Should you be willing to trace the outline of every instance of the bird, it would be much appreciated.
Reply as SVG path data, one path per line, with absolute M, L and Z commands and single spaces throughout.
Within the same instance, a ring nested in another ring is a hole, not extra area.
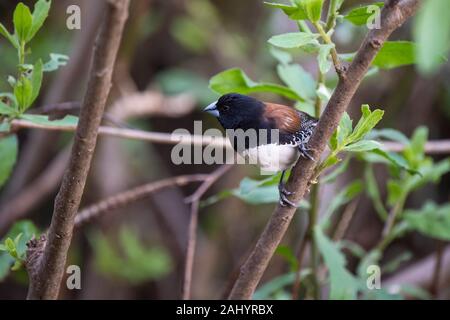
M 314 160 L 309 151 L 308 142 L 319 120 L 304 112 L 285 105 L 261 101 L 250 96 L 236 93 L 229 93 L 222 96 L 217 100 L 207 106 L 204 111 L 216 117 L 221 125 L 226 130 L 236 130 L 240 129 L 244 132 L 254 130 L 259 133 L 255 141 L 246 138 L 244 143 L 237 143 L 238 135 L 229 136 L 235 151 L 245 158 L 252 160 L 265 171 L 282 172 L 278 185 L 279 195 L 279 202 L 282 207 L 287 206 L 296 207 L 296 204 L 287 198 L 294 193 L 286 190 L 284 180 L 285 173 L 295 164 L 300 156 Z

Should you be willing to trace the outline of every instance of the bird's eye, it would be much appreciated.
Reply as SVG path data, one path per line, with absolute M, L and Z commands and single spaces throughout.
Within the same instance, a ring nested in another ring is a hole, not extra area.
M 222 108 L 223 111 L 228 111 L 230 107 L 227 105 L 223 105 Z

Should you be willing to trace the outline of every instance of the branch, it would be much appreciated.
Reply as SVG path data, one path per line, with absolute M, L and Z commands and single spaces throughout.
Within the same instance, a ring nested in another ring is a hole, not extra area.
M 355 58 L 344 75 L 339 80 L 338 84 L 323 113 L 309 143 L 314 158 L 318 159 L 325 149 L 329 139 L 338 126 L 341 117 L 348 106 L 370 65 L 381 47 L 391 33 L 405 22 L 415 11 L 419 5 L 419 0 L 399 0 L 401 1 L 390 2 L 383 8 L 381 19 L 382 25 L 381 29 L 374 29 L 370 31 L 360 48 Z M 242 267 L 239 275 L 229 296 L 230 299 L 250 299 L 260 280 L 269 262 L 287 229 L 296 209 L 289 207 L 282 207 L 278 204 L 252 252 Z M 287 184 L 287 189 L 297 191 L 290 200 L 298 203 L 304 196 L 307 190 L 310 179 L 313 175 L 316 162 L 301 157 L 294 167 Z
M 194 260 L 196 243 L 196 238 L 198 218 L 199 203 L 202 197 L 214 183 L 232 167 L 231 165 L 222 165 L 216 170 L 208 176 L 208 177 L 192 196 L 186 198 L 186 202 L 191 204 L 191 209 L 189 225 L 188 242 L 186 254 L 185 270 L 182 291 L 182 299 L 187 300 L 191 298 L 191 286 Z
M 152 132 L 134 129 L 120 128 L 105 126 L 99 126 L 99 135 L 109 136 L 127 139 L 143 141 L 162 144 L 180 144 L 199 146 L 209 146 L 219 148 L 232 148 L 228 139 L 223 137 L 203 135 L 193 134 L 175 134 L 160 132 Z M 72 132 L 76 130 L 76 126 L 64 126 L 37 124 L 29 121 L 16 119 L 11 122 L 12 131 L 16 131 L 23 128 L 49 130 L 52 131 L 59 131 Z M 424 151 L 427 154 L 450 154 L 450 139 L 443 139 L 441 140 L 430 140 L 425 144 Z M 406 146 L 400 142 L 380 141 L 385 151 L 400 152 L 404 150 Z
M 196 182 L 207 181 L 210 176 L 206 174 L 195 174 L 193 175 L 186 175 L 164 179 L 159 181 L 146 184 L 109 197 L 90 206 L 80 211 L 75 218 L 75 228 L 80 228 L 93 219 L 112 210 L 126 206 L 134 202 L 141 200 L 158 191 L 165 188 L 176 185 L 181 187 L 189 183 Z
M 124 27 L 128 14 L 129 0 L 109 0 L 104 21 L 96 42 L 92 66 L 85 96 L 81 109 L 79 122 L 74 141 L 69 165 L 64 176 L 60 190 L 55 200 L 55 206 L 43 254 L 32 264 L 27 266 L 27 270 L 35 270 L 30 273 L 30 283 L 28 295 L 28 299 L 57 299 L 60 286 L 64 273 L 66 259 L 72 236 L 75 216 L 79 206 L 90 167 L 92 157 L 96 144 L 98 131 L 111 85 L 112 74 Z

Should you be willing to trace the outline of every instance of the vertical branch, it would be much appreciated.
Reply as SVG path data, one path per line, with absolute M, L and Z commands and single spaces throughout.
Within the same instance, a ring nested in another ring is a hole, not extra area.
M 329 139 L 336 129 L 343 114 L 349 104 L 374 58 L 390 34 L 404 23 L 418 8 L 420 0 L 404 0 L 394 1 L 390 0 L 382 10 L 381 23 L 381 28 L 371 30 L 362 44 L 348 70 L 342 72 L 339 82 L 320 119 L 315 131 L 310 139 L 309 146 L 312 150 L 312 156 L 317 160 L 324 150 Z M 275 209 L 250 256 L 241 268 L 240 274 L 229 296 L 230 299 L 251 299 L 254 292 L 269 262 L 286 231 L 297 208 L 283 207 L 278 205 Z M 297 191 L 289 200 L 297 202 L 303 198 L 307 190 L 315 168 L 315 163 L 308 159 L 300 158 L 294 167 L 287 184 L 287 190 Z
M 108 0 L 105 18 L 94 48 L 93 62 L 76 132 L 69 165 L 65 173 L 60 190 L 56 198 L 51 224 L 46 239 L 41 239 L 37 242 L 47 241 L 40 257 L 27 256 L 27 268 L 30 275 L 30 285 L 28 295 L 28 299 L 57 299 L 61 281 L 63 277 L 67 254 L 72 236 L 75 216 L 79 208 L 97 139 L 98 131 L 111 85 L 111 80 L 115 62 L 128 12 L 129 0 Z M 36 241 L 29 244 L 30 252 L 37 252 L 32 249 L 37 245 Z
M 187 300 L 191 298 L 192 280 L 194 257 L 195 255 L 196 239 L 198 220 L 199 203 L 202 197 L 214 183 L 228 171 L 233 166 L 229 165 L 223 165 L 208 176 L 200 187 L 196 191 L 194 194 L 186 199 L 186 203 L 191 203 L 191 208 L 189 225 L 188 236 L 188 241 L 186 255 L 184 277 L 182 289 L 182 299 Z

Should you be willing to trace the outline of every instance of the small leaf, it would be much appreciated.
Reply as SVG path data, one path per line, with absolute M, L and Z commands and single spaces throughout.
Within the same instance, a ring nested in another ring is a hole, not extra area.
M 406 41 L 388 41 L 385 42 L 373 61 L 372 65 L 378 67 L 382 69 L 390 69 L 402 66 L 414 64 L 416 61 L 416 57 L 415 53 L 416 49 L 416 44 L 412 42 Z
M 289 49 L 295 48 L 299 48 L 306 45 L 311 44 L 317 44 L 317 39 L 320 35 L 303 32 L 295 32 L 293 33 L 287 33 L 273 36 L 267 41 L 271 44 L 277 47 Z
M 50 10 L 51 2 L 50 0 L 39 0 L 35 5 L 34 10 L 32 16 L 32 24 L 27 41 L 30 41 L 36 34 L 42 26 L 48 16 L 49 10 Z
M 344 187 L 342 191 L 335 195 L 329 206 L 321 220 L 321 226 L 328 226 L 331 217 L 334 212 L 342 206 L 346 204 L 352 200 L 361 193 L 363 189 L 363 183 L 359 180 L 357 180 Z
M 273 57 L 281 64 L 283 65 L 287 65 L 291 63 L 293 59 L 292 60 L 292 55 L 288 52 L 284 50 L 271 46 L 270 48 L 270 52 Z
M 48 116 L 44 115 L 22 114 L 20 118 L 31 122 L 39 125 L 50 126 L 65 127 L 72 128 L 77 126 L 78 121 L 78 117 L 70 115 L 66 115 L 63 119 L 55 120 L 49 120 Z
M 15 114 L 15 110 L 6 104 L 0 101 L 0 115 L 3 115 L 10 116 L 14 114 Z
M 30 11 L 29 7 L 20 2 L 16 7 L 13 18 L 15 29 L 17 36 L 20 42 L 27 42 L 28 38 L 32 25 L 32 15 Z
M 10 135 L 0 139 L 0 187 L 2 187 L 9 177 L 16 162 L 17 158 L 18 148 L 18 143 L 16 135 Z
M 383 221 L 387 218 L 388 214 L 381 199 L 380 193 L 376 179 L 373 171 L 373 167 L 370 165 L 366 165 L 365 171 L 364 175 L 366 184 L 366 191 L 368 195 L 371 199 L 373 203 L 375 209 L 380 217 Z
M 302 0 L 300 3 L 303 7 L 306 13 L 309 20 L 313 22 L 318 22 L 321 18 L 321 16 L 322 8 L 324 0 Z
M 267 2 L 263 2 L 267 5 L 271 7 L 280 9 L 290 18 L 294 20 L 302 20 L 307 19 L 307 15 L 304 9 L 300 6 L 291 6 L 283 4 L 277 3 Z
M 0 34 L 2 35 L 17 49 L 19 48 L 19 44 L 17 38 L 9 33 L 9 32 L 5 27 L 4 25 L 0 23 Z
M 252 80 L 240 69 L 235 68 L 233 69 L 229 69 L 214 76 L 210 79 L 210 88 L 214 91 L 220 94 L 224 94 L 233 92 L 245 94 L 260 92 L 271 92 L 293 100 L 304 100 L 296 93 L 287 87 L 276 84 L 266 83 L 257 83 Z
M 334 48 L 334 44 L 324 44 L 326 45 L 321 45 L 320 48 L 318 58 L 319 70 L 320 68 L 321 73 L 326 74 L 332 66 L 332 62 L 328 58 L 330 54 L 330 51 Z
M 386 129 L 374 129 L 370 132 L 368 134 L 366 137 L 368 139 L 377 139 L 382 138 L 390 140 L 399 142 L 406 145 L 409 144 L 409 139 L 401 132 L 397 130 L 388 128 L 384 128 Z
M 23 264 L 20 260 L 16 260 L 11 268 L 11 271 L 16 271 L 21 269 L 19 268 L 21 268 Z
M 346 260 L 344 255 L 340 251 L 336 243 L 334 243 L 328 238 L 325 235 L 320 227 L 317 224 L 314 228 L 314 237 L 328 270 L 330 274 L 330 294 L 329 299 L 337 300 L 346 299 L 356 299 L 356 296 L 358 285 L 356 278 L 346 269 Z
M 311 74 L 307 72 L 298 64 L 279 64 L 277 67 L 277 71 L 280 78 L 288 87 L 294 91 L 301 97 L 306 100 L 307 99 L 313 99 L 315 96 L 315 91 L 316 83 Z
M 381 8 L 384 6 L 384 2 L 378 2 L 371 4 L 372 5 L 363 6 L 353 9 L 348 13 L 343 18 L 355 25 L 361 26 L 362 25 L 366 25 L 368 21 L 369 18 L 374 15 L 374 12 L 369 10 L 370 6 L 376 5 L 377 6 Z
M 350 162 L 351 157 L 346 157 L 344 161 L 330 173 L 320 179 L 321 182 L 324 183 L 332 183 L 336 181 L 337 177 L 346 171 Z
M 450 9 L 448 0 L 434 0 L 430 1 L 424 1 L 414 20 L 413 33 L 416 45 L 416 52 L 419 71 L 426 74 L 429 74 L 437 70 L 442 61 L 442 56 L 447 57 L 450 48 L 449 44 L 450 34 L 450 20 L 448 14 Z
M 374 128 L 383 117 L 384 111 L 377 109 L 372 112 L 367 104 L 361 107 L 362 116 L 361 118 L 355 127 L 351 135 L 347 138 L 347 143 L 355 142 L 363 138 L 370 130 Z
M 31 105 L 31 101 L 33 93 L 33 90 L 31 82 L 27 77 L 22 77 L 17 83 L 16 87 L 14 89 L 14 94 L 17 100 L 19 107 L 20 112 L 23 112 L 27 110 Z
M 293 251 L 290 247 L 282 245 L 279 245 L 276 250 L 275 253 L 283 257 L 289 264 L 292 272 L 296 272 L 298 269 L 298 261 Z
M 450 204 L 439 206 L 433 203 L 426 203 L 422 209 L 418 210 L 406 210 L 404 214 L 404 218 L 410 228 L 430 237 L 442 240 L 450 240 Z
M 15 251 L 16 249 L 16 247 L 13 240 L 11 238 L 7 238 L 5 241 L 5 245 L 8 251 L 11 252 Z
M 32 93 L 30 101 L 31 106 L 38 96 L 39 95 L 42 83 L 43 75 L 43 65 L 42 60 L 38 60 L 38 61 L 34 66 L 33 71 L 30 78 L 32 87 Z
M 372 140 L 361 140 L 346 146 L 342 149 L 348 152 L 360 152 L 369 151 L 380 148 L 382 146 L 379 142 Z

